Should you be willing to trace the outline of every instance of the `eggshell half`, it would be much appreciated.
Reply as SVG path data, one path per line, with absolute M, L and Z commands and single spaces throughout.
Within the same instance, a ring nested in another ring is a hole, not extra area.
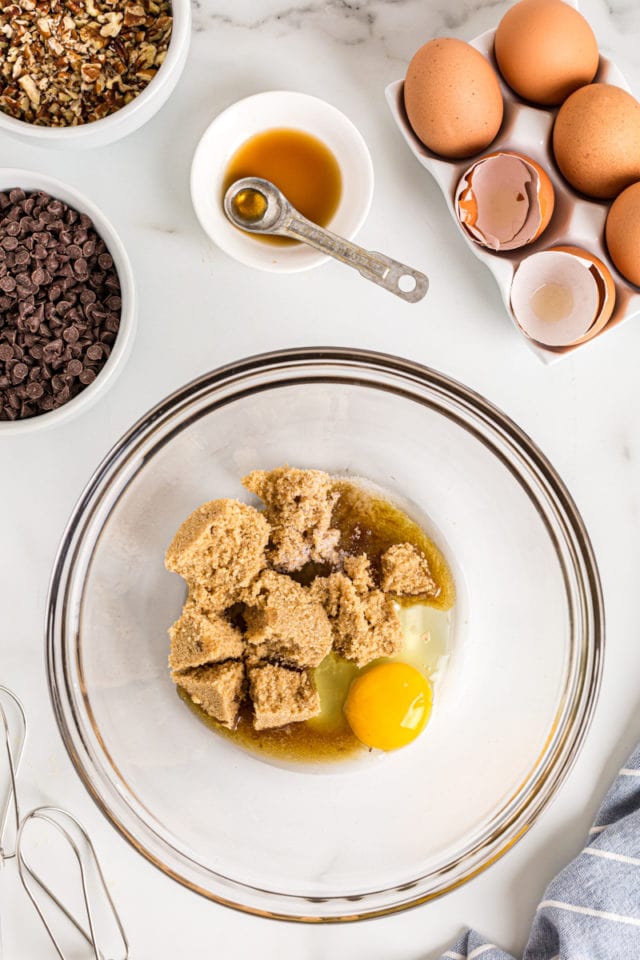
M 559 246 L 532 255 L 523 261 L 514 275 L 511 292 L 511 308 L 518 324 L 528 337 L 545 346 L 560 347 L 580 344 L 590 339 L 602 330 L 610 318 L 615 304 L 615 287 L 611 273 L 603 262 L 588 251 L 573 246 Z
M 544 169 L 528 157 L 505 151 L 487 155 L 474 163 L 463 175 L 456 190 L 456 211 L 459 221 L 474 241 L 497 252 L 518 249 L 536 240 L 548 225 L 554 209 L 554 188 Z

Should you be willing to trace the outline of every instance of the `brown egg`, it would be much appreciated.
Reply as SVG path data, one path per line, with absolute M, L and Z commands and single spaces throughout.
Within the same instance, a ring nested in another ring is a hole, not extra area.
M 585 86 L 573 93 L 560 108 L 553 128 L 553 148 L 556 160 L 563 175 L 575 189 L 591 197 L 606 199 L 614 197 L 626 187 L 640 179 L 640 105 L 631 94 L 616 86 L 598 83 Z
M 502 18 L 495 34 L 495 56 L 502 75 L 511 88 L 524 99 L 540 105 L 557 105 L 579 87 L 592 82 L 598 69 L 599 57 L 597 42 L 590 25 L 578 11 L 561 0 L 520 0 Z
M 606 223 L 606 242 L 612 261 L 623 276 L 632 283 L 640 286 L 640 182 L 627 187 L 616 199 L 609 210 Z
M 474 155 L 487 147 L 496 136 L 501 126 L 503 114 L 503 100 L 497 76 L 489 62 L 469 44 L 453 38 L 436 38 L 421 47 L 410 61 L 404 85 L 404 98 L 408 119 L 416 135 L 433 152 L 447 158 L 455 159 Z

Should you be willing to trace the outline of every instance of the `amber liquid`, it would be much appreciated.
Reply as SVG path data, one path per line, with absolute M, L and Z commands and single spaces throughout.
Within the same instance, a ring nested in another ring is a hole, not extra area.
M 338 481 L 335 486 L 341 495 L 333 511 L 332 525 L 341 531 L 340 547 L 348 553 L 356 555 L 366 552 L 370 558 L 374 576 L 378 573 L 382 554 L 393 544 L 408 542 L 421 550 L 428 559 L 432 575 L 440 590 L 436 597 L 412 598 L 405 603 L 411 604 L 419 600 L 441 610 L 450 610 L 455 602 L 455 587 L 452 574 L 442 553 L 415 521 L 384 499 L 349 481 Z M 315 725 L 314 721 L 289 724 L 280 728 L 258 731 L 253 728 L 251 707 L 248 702 L 242 707 L 236 728 L 230 731 L 197 707 L 179 687 L 178 694 L 208 727 L 252 751 L 290 761 L 340 761 L 364 748 L 353 734 L 343 715 L 332 725 Z M 331 572 L 327 566 L 311 565 L 296 574 L 295 579 L 308 583 L 317 575 L 326 575 Z M 334 653 L 330 657 L 340 660 Z M 354 666 L 354 676 L 359 672 Z
M 247 177 L 258 177 L 272 181 L 304 216 L 321 226 L 327 226 L 336 212 L 342 194 L 342 179 L 339 166 L 333 154 L 323 142 L 311 134 L 296 129 L 274 128 L 257 134 L 244 143 L 233 156 L 226 171 L 223 186 L 223 194 L 236 180 Z M 264 242 L 281 245 L 291 245 L 299 242 L 285 237 L 265 236 L 256 238 Z

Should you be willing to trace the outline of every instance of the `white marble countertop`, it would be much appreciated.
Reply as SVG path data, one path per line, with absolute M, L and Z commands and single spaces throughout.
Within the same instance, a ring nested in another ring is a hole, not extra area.
M 193 45 L 186 71 L 172 99 L 155 119 L 124 142 L 93 152 L 51 152 L 1 138 L 1 165 L 38 169 L 67 181 L 90 195 L 115 223 L 131 253 L 141 301 L 139 328 L 131 358 L 114 388 L 86 414 L 53 430 L 0 443 L 0 679 L 22 697 L 30 716 L 32 736 L 23 775 L 25 806 L 54 801 L 73 810 L 91 831 L 131 939 L 131 956 L 161 960 L 205 954 L 237 960 L 258 956 L 263 960 L 429 960 L 471 924 L 515 954 L 522 950 L 535 907 L 549 878 L 578 851 L 604 790 L 640 734 L 640 613 L 634 576 L 640 568 L 640 393 L 637 386 L 640 322 L 633 320 L 554 366 L 546 367 L 529 351 L 506 314 L 489 273 L 462 245 L 437 187 L 409 153 L 392 123 L 384 97 L 384 85 L 401 76 L 418 43 L 442 32 L 468 39 L 495 25 L 508 4 L 494 0 L 307 0 L 289 6 L 287 0 L 195 0 Z M 104 820 L 76 777 L 55 726 L 43 670 L 43 618 L 49 572 L 62 528 L 82 488 L 99 459 L 132 421 L 169 391 L 206 370 L 248 354 L 277 348 L 321 344 L 367 347 L 412 358 L 458 378 L 503 408 L 533 437 L 563 475 L 588 525 L 599 561 L 607 608 L 608 642 L 601 697 L 585 747 L 556 800 L 520 843 L 494 866 L 455 893 L 403 915 L 346 926 L 308 927 L 256 919 L 211 904 L 166 878 L 135 853 Z M 372 211 L 359 237 L 364 244 L 427 270 L 432 279 L 428 300 L 409 308 L 334 263 L 297 277 L 252 273 L 212 248 L 198 225 L 189 201 L 188 172 L 196 141 L 213 116 L 239 97 L 270 88 L 298 89 L 323 97 L 345 110 L 364 134 L 372 153 L 377 183 Z M 597 33 L 602 50 L 618 62 L 636 93 L 640 93 L 640 7 L 632 0 L 585 0 L 583 7 Z M 9 867 L 0 878 L 6 960 L 45 960 L 55 956 Z

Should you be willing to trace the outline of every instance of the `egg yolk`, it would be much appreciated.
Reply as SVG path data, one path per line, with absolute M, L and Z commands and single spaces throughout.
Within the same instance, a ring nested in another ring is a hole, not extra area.
M 430 715 L 432 704 L 432 693 L 430 684 L 417 669 L 407 664 L 393 662 L 380 664 L 371 668 L 355 679 L 350 688 L 345 704 L 345 715 L 354 734 L 361 742 L 370 747 L 388 751 L 404 747 L 416 738 L 424 728 Z

